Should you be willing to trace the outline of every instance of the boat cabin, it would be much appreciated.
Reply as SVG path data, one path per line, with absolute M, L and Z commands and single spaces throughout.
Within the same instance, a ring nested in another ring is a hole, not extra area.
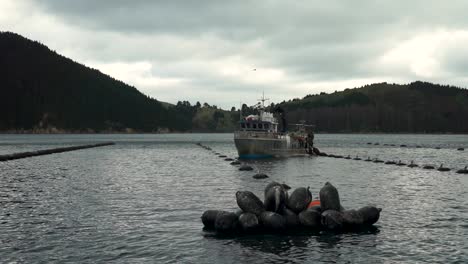
M 247 131 L 270 132 L 277 132 L 278 128 L 278 124 L 271 113 L 268 113 L 262 112 L 260 116 L 256 115 L 250 115 L 242 119 L 239 123 L 240 127 L 239 127 L 241 131 Z

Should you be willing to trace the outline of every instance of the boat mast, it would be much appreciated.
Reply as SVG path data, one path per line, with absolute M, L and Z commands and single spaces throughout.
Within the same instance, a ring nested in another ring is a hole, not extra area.
M 242 103 L 240 100 L 240 106 L 239 111 L 240 117 L 239 115 L 240 119 L 238 120 L 242 121 Z
M 263 98 L 257 99 L 257 100 L 261 102 L 262 102 L 262 111 L 265 107 L 264 102 L 271 99 L 267 98 L 265 98 L 264 93 L 264 92 L 263 90 L 262 97 Z

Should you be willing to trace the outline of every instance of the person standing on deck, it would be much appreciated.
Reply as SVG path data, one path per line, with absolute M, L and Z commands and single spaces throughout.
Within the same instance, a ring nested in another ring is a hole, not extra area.
M 309 132 L 307 135 L 306 139 L 306 143 L 307 153 L 312 154 L 313 152 L 313 146 L 314 136 L 313 132 Z

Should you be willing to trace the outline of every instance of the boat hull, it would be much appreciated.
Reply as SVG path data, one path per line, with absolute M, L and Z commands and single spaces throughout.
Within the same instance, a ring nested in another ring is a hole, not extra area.
M 236 138 L 234 139 L 238 154 L 240 159 L 257 159 L 277 157 L 282 157 L 299 156 L 308 155 L 305 148 L 290 148 L 287 139 L 257 138 Z

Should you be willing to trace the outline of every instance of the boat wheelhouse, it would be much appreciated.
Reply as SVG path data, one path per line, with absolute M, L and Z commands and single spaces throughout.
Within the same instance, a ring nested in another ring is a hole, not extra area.
M 264 111 L 264 103 L 266 99 L 262 97 L 258 115 L 250 115 L 245 117 L 241 117 L 239 124 L 239 128 L 234 134 L 234 140 L 240 159 L 253 159 L 277 157 L 299 156 L 308 155 L 311 151 L 313 136 L 312 131 L 306 131 L 306 125 L 300 124 L 299 130 L 294 132 L 286 132 L 283 127 L 283 131 L 279 131 L 279 123 L 272 113 Z

